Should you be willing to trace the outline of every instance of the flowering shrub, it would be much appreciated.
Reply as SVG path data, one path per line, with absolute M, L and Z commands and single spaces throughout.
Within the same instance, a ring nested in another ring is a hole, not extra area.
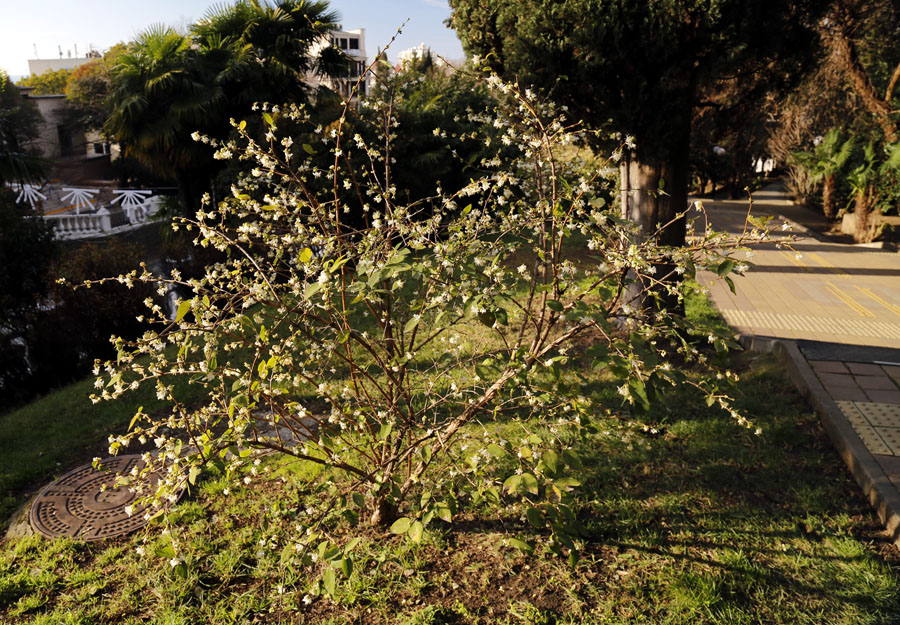
M 491 78 L 490 85 L 506 101 L 490 122 L 502 135 L 497 154 L 482 164 L 493 172 L 449 196 L 440 194 L 412 204 L 399 203 L 391 181 L 391 117 L 385 116 L 384 139 L 376 146 L 342 134 L 342 119 L 327 129 L 309 128 L 321 143 L 299 145 L 279 132 L 279 123 L 307 124 L 303 107 L 261 107 L 268 134 L 259 144 L 237 123 L 240 139 L 216 145 L 220 158 L 236 158 L 251 165 L 250 173 L 234 184 L 232 197 L 176 224 L 195 233 L 197 246 L 217 248 L 228 256 L 196 280 L 136 273 L 118 278 L 190 289 L 194 296 L 181 302 L 172 320 L 150 302 L 159 328 L 134 343 L 119 342 L 118 360 L 103 364 L 96 399 L 113 399 L 142 384 L 152 384 L 174 407 L 167 418 L 151 419 L 138 410 L 127 434 L 110 438 L 112 454 L 136 440 L 153 440 L 159 454 L 145 454 L 149 467 L 162 464 L 167 476 L 155 496 L 169 499 L 211 463 L 220 466 L 242 488 L 263 477 L 255 450 L 274 450 L 324 467 L 317 504 L 299 513 L 297 543 L 287 546 L 285 560 L 302 566 L 324 561 L 323 588 L 333 594 L 337 571 L 352 569 L 352 544 L 338 547 L 329 539 L 329 518 L 380 526 L 419 542 L 430 522 L 451 523 L 461 508 L 510 497 L 521 502 L 528 523 L 549 529 L 551 550 L 577 560 L 580 530 L 571 503 L 581 464 L 572 444 L 590 433 L 597 410 L 584 395 L 568 366 L 586 360 L 619 378 L 622 398 L 637 409 L 648 407 L 660 386 L 689 383 L 729 411 L 728 399 L 716 393 L 715 379 L 697 382 L 669 363 L 702 359 L 684 319 L 651 304 L 657 293 L 681 295 L 687 283 L 676 278 L 709 266 L 724 276 L 736 267 L 729 250 L 740 244 L 710 233 L 682 248 L 660 248 L 611 211 L 602 198 L 611 196 L 613 167 L 581 173 L 571 159 L 560 158 L 583 131 L 532 93 Z M 182 404 L 171 380 L 182 375 L 207 389 L 203 406 Z M 479 422 L 504 418 L 518 434 L 491 439 Z M 345 189 L 354 191 L 363 226 L 347 227 Z M 650 304 L 638 308 L 622 298 L 630 283 L 640 284 Z M 333 163 L 325 170 L 312 165 L 313 154 L 330 153 Z M 369 166 L 362 172 L 347 167 L 362 157 Z M 709 340 L 723 349 L 728 338 L 710 335 Z M 511 540 L 512 546 L 530 551 L 530 542 Z M 658 275 L 658 267 L 675 267 L 668 275 Z M 537 414 L 541 428 L 527 427 Z

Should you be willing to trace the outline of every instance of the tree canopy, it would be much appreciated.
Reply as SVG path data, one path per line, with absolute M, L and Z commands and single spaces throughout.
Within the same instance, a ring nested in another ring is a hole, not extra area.
M 685 208 L 692 113 L 702 89 L 722 79 L 741 79 L 765 72 L 773 82 L 789 82 L 813 38 L 812 27 L 818 4 L 812 0 L 671 0 L 638 2 L 619 0 L 498 0 L 488 3 L 477 0 L 450 0 L 451 20 L 468 54 L 481 56 L 498 72 L 545 90 L 570 108 L 575 117 L 596 128 L 609 128 L 635 137 L 635 147 L 624 154 L 623 185 L 633 196 L 623 195 L 623 204 L 649 232 Z M 647 195 L 658 190 L 662 178 L 669 197 Z
M 30 102 L 21 96 L 19 90 L 9 79 L 7 74 L 0 69 L 0 185 L 7 182 L 30 182 L 42 179 L 46 172 L 46 163 L 26 147 L 28 142 L 37 136 L 41 117 L 36 107 Z
M 259 0 L 241 0 L 235 4 L 215 7 L 185 35 L 158 25 L 144 32 L 119 56 L 111 71 L 111 114 L 105 126 L 106 133 L 122 144 L 126 154 L 133 156 L 156 173 L 176 178 L 188 204 L 195 204 L 219 167 L 209 146 L 192 140 L 193 132 L 224 139 L 232 130 L 230 119 L 248 115 L 253 102 L 306 102 L 309 90 L 307 82 L 309 73 L 334 72 L 343 66 L 333 50 L 316 59 L 312 52 L 322 33 L 336 27 L 337 16 L 324 1 L 284 0 L 272 4 Z

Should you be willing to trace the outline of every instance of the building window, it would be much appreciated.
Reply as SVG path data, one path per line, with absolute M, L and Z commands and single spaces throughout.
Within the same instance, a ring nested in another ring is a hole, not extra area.
M 353 39 L 349 39 L 349 49 L 352 50 L 358 50 L 359 48 L 359 39 L 351 38 Z
M 104 144 L 99 142 L 93 144 L 94 153 L 100 155 L 104 154 Z
M 339 44 L 340 49 L 345 50 L 347 49 L 347 39 L 345 38 L 340 38 L 340 46 Z

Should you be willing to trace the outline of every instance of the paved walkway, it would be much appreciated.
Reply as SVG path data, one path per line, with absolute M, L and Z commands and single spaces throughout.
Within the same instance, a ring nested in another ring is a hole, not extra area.
M 817 218 L 791 202 L 778 182 L 754 194 L 753 215 L 775 215 L 776 240 L 759 247 L 747 260 L 753 264 L 745 276 L 735 277 L 736 294 L 720 281 L 711 287 L 710 296 L 731 326 L 755 344 L 774 344 L 766 339 L 775 339 L 786 358 L 792 378 L 817 409 L 836 446 L 895 539 L 900 545 L 900 254 L 870 247 L 830 243 L 790 219 L 799 219 L 807 223 Z M 749 202 L 703 200 L 715 228 L 736 232 L 742 230 Z M 777 243 L 786 243 L 781 226 L 788 223 L 797 239 L 787 249 Z M 708 284 L 714 277 L 701 275 L 699 279 Z
M 790 339 L 804 339 L 839 344 L 876 346 L 900 349 L 900 255 L 878 249 L 820 241 L 805 229 L 795 228 L 792 233 L 799 239 L 788 248 L 778 249 L 774 242 L 754 251 L 748 260 L 755 265 L 746 276 L 735 278 L 738 294 L 732 294 L 726 285 L 720 282 L 712 287 L 711 296 L 728 322 L 742 333 Z M 792 204 L 777 184 L 754 194 L 753 213 L 759 215 L 775 214 L 776 240 L 784 241 L 783 232 L 777 227 L 787 221 L 781 214 L 791 215 L 803 209 Z M 735 232 L 743 228 L 748 202 L 718 202 L 706 200 L 702 203 L 709 211 L 715 227 Z

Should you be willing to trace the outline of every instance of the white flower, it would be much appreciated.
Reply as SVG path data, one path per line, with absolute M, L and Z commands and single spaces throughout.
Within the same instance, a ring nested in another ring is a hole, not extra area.
M 176 556 L 169 560 L 169 563 L 170 567 L 174 568 L 180 564 L 181 562 L 180 558 Z

